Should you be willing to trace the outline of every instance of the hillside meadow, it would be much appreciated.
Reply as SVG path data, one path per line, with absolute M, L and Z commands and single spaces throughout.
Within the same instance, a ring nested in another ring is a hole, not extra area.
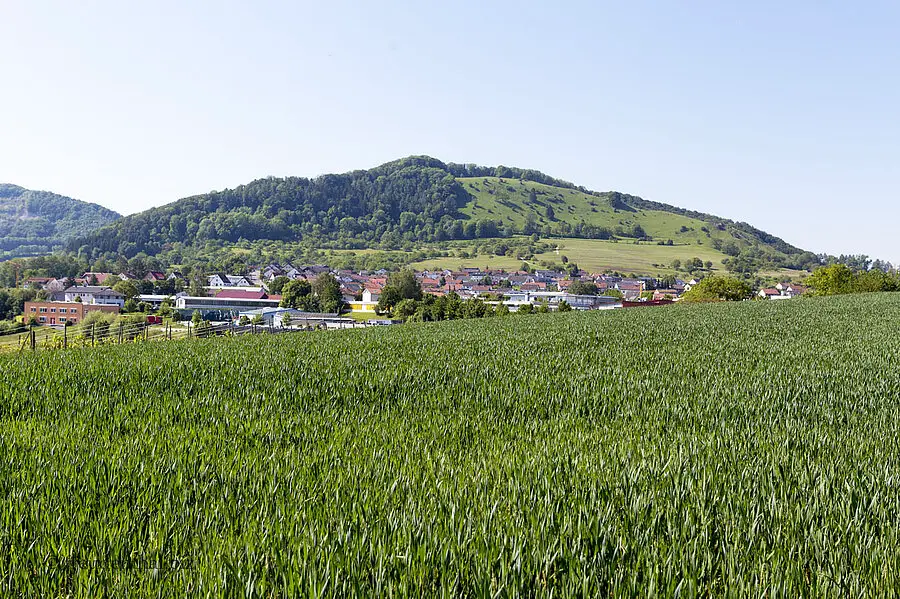
M 618 208 L 610 204 L 609 199 L 575 189 L 568 189 L 525 180 L 484 177 L 482 178 L 458 178 L 472 199 L 459 211 L 473 220 L 492 219 L 521 230 L 529 216 L 533 217 L 536 225 L 542 227 L 564 222 L 574 226 L 580 222 L 601 226 L 614 230 L 618 227 L 627 229 L 636 224 L 641 225 L 646 232 L 657 239 L 672 239 L 680 244 L 694 244 L 698 241 L 709 243 L 710 238 L 717 238 L 727 242 L 735 239 L 731 234 L 719 230 L 702 220 L 664 211 L 635 209 L 624 203 Z M 548 216 L 548 207 L 551 211 L 552 217 Z
M 599 273 L 607 271 L 615 271 L 652 276 L 661 276 L 680 273 L 670 266 L 675 259 L 685 262 L 695 257 L 712 263 L 715 270 L 726 270 L 721 261 L 728 256 L 707 245 L 659 245 L 654 242 L 614 241 L 606 240 L 563 238 L 547 238 L 540 241 L 552 245 L 552 250 L 535 255 L 531 261 L 524 261 L 539 269 L 541 261 L 559 264 L 564 256 L 587 272 Z M 476 254 L 468 257 L 452 256 L 431 258 L 413 263 L 411 267 L 417 269 L 457 269 L 463 267 L 472 267 L 514 270 L 520 269 L 523 261 L 511 256 Z M 470 249 L 473 243 L 454 242 L 451 247 L 462 249 Z M 681 272 L 680 276 L 690 278 L 689 274 Z M 795 276 L 801 271 L 788 271 Z
M 0 593 L 33 596 L 481 596 L 852 596 L 888 594 L 900 584 L 900 372 L 896 367 L 900 295 L 868 296 L 526 316 L 369 329 L 52 351 L 0 356 Z

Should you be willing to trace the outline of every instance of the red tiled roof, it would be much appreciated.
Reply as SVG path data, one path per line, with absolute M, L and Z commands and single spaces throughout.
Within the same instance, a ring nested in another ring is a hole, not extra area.
M 215 295 L 216 298 L 235 299 L 267 299 L 268 297 L 264 291 L 252 291 L 242 290 L 224 289 Z M 273 297 L 268 299 L 274 299 Z

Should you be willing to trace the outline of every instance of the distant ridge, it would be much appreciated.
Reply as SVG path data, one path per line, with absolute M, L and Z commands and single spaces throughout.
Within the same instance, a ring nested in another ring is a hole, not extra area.
M 101 206 L 77 200 L 50 192 L 30 190 L 13 184 L 0 184 L 0 257 L 5 259 L 45 254 L 64 247 L 67 242 L 74 237 L 86 234 L 119 218 L 119 214 Z

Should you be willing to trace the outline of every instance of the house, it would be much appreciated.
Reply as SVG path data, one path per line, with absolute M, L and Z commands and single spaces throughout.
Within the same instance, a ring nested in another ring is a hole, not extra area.
M 639 280 L 630 280 L 624 279 L 614 284 L 614 288 L 621 292 L 623 299 L 628 300 L 635 300 L 639 298 L 644 290 L 644 282 Z
M 67 279 L 54 279 L 49 282 L 43 286 L 43 289 L 53 294 L 64 292 L 65 288 L 68 286 L 66 280 Z
M 75 302 L 77 297 L 80 303 L 98 305 L 112 305 L 120 308 L 124 308 L 124 295 L 108 287 L 98 286 L 74 286 L 66 289 L 63 293 L 65 302 Z
M 546 291 L 547 287 L 547 283 L 542 281 L 532 281 L 521 284 L 520 289 L 522 291 Z
M 641 280 L 634 280 L 624 279 L 615 283 L 614 287 L 623 293 L 627 291 L 635 291 L 639 293 L 645 291 L 645 283 Z
M 353 312 L 375 313 L 378 302 L 379 302 L 382 286 L 369 282 L 362 291 L 361 297 L 361 301 L 354 299 L 350 301 L 345 300 L 348 304 Z
M 213 288 L 232 287 L 249 287 L 253 286 L 250 280 L 246 277 L 242 275 L 229 275 L 222 273 L 215 273 L 215 274 L 208 276 L 208 286 Z
M 76 324 L 82 320 L 87 313 L 95 311 L 118 313 L 119 307 L 114 305 L 86 304 L 75 302 L 28 301 L 24 305 L 24 319 L 26 323 L 33 317 L 37 319 L 38 323 L 48 325 L 63 325 Z
M 802 295 L 807 291 L 805 287 L 788 283 L 779 283 L 773 288 L 769 288 L 760 290 L 758 296 L 764 299 L 778 300 L 783 299 L 790 299 Z
M 44 289 L 47 284 L 54 280 L 52 277 L 30 277 L 25 280 L 26 287 L 35 287 L 39 288 Z
M 778 283 L 775 287 L 782 295 L 791 298 L 805 294 L 807 291 L 806 287 L 789 283 Z
M 277 264 L 271 264 L 258 270 L 258 278 L 263 282 L 269 282 L 280 276 L 284 276 L 284 272 L 285 272 L 281 266 Z
M 230 280 L 226 274 L 222 273 L 216 273 L 207 277 L 207 283 L 209 287 L 226 287 L 231 286 Z
M 364 287 L 362 283 L 353 281 L 341 283 L 341 291 L 344 303 L 350 303 L 356 301 L 357 297 L 361 298 Z
M 163 301 L 169 300 L 170 305 L 174 306 L 178 297 L 188 296 L 186 292 L 180 292 L 174 295 L 152 294 L 141 294 L 136 297 L 137 301 L 149 304 L 153 310 L 158 310 L 161 306 Z
M 161 282 L 166 280 L 166 276 L 165 273 L 157 271 L 149 271 L 143 279 L 143 281 L 154 282 Z
M 656 289 L 653 293 L 652 301 L 657 301 L 669 299 L 674 299 L 680 297 L 680 292 L 675 289 Z
M 783 297 L 781 293 L 778 289 L 772 288 L 765 288 L 767 289 L 762 289 L 758 292 L 758 296 L 763 299 L 782 299 Z

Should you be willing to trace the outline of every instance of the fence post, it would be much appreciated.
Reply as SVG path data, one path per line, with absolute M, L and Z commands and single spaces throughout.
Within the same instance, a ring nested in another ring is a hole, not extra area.
M 64 324 L 63 328 L 64 336 L 64 349 L 68 348 L 67 347 L 67 331 L 68 327 Z
M 36 350 L 36 338 L 34 328 L 32 327 L 30 333 L 31 350 Z
M 95 328 L 96 324 L 92 322 L 91 329 L 91 342 L 92 348 L 95 344 Z

